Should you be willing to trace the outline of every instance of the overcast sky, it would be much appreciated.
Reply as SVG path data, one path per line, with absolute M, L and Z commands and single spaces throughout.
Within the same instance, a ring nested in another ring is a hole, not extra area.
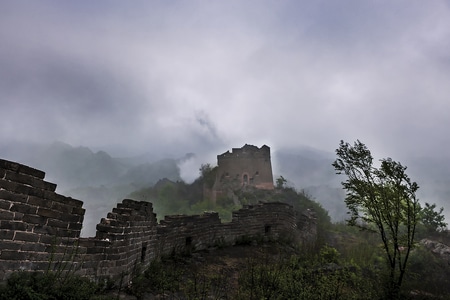
M 217 154 L 246 143 L 260 146 L 267 143 L 273 149 L 294 148 L 303 145 L 333 152 L 341 139 L 351 142 L 358 138 L 381 157 L 391 156 L 400 160 L 403 155 L 448 155 L 450 144 L 450 1 L 287 1 L 21 1 L 0 1 L 0 141 L 5 142 L 12 140 L 52 142 L 56 140 L 108 151 L 114 155 L 129 155 L 150 152 L 180 155 L 188 152 Z

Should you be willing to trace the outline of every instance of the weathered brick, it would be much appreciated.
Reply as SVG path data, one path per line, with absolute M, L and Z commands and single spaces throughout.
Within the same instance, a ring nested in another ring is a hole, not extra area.
M 64 215 L 64 220 L 67 220 L 67 222 L 78 223 L 82 223 L 84 218 L 83 216 L 77 215 L 67 214 L 69 215 Z
M 85 213 L 85 209 L 80 207 L 74 207 L 72 211 L 72 214 L 83 216 L 84 216 Z
M 14 240 L 20 241 L 33 242 L 38 242 L 40 237 L 40 235 L 35 233 L 18 231 L 15 233 Z
M 14 162 L 1 159 L 0 160 L 0 168 L 7 170 L 10 170 L 18 172 L 20 167 L 20 164 Z
M 55 242 L 55 238 L 54 236 L 42 234 L 40 237 L 39 242 L 39 243 L 43 243 L 49 245 L 54 244 Z M 34 232 L 36 232 L 35 230 Z
M 45 235 L 56 236 L 57 233 L 56 228 L 49 226 L 45 225 L 41 226 L 42 225 L 36 225 L 33 230 L 34 233 L 42 234 Z
M 19 171 L 19 173 L 23 173 L 40 179 L 44 179 L 45 177 L 45 172 L 44 172 L 40 170 L 36 169 L 23 165 L 21 165 Z
M 3 271 L 5 271 L 6 276 L 8 276 L 13 272 L 17 272 L 17 270 L 19 270 L 24 269 L 30 265 L 29 263 L 25 263 L 20 261 L 2 260 L 2 268 L 0 268 L 0 272 Z M 8 274 L 8 272 L 11 272 L 11 273 Z M 8 277 L 4 277 L 2 278 L 6 278 Z
M 17 194 L 11 191 L 5 189 L 1 190 L 0 188 L 0 199 L 7 200 L 15 202 L 19 202 L 26 203 L 27 201 L 27 195 Z M 1 179 L 0 182 L 2 181 Z
M 19 183 L 15 183 L 15 186 L 13 191 L 20 194 L 28 195 L 33 194 L 35 190 L 39 190 L 35 188 L 28 185 L 23 184 Z
M 104 247 L 90 247 L 92 248 L 87 248 L 87 254 L 93 254 L 104 253 Z
M 97 224 L 96 226 L 96 230 L 102 232 L 110 232 L 111 226 L 102 224 Z
M 82 223 L 71 223 L 73 222 L 69 223 L 69 225 L 68 229 L 71 230 L 81 230 L 83 226 Z
M 21 249 L 21 247 L 25 244 L 22 242 L 10 241 L 0 240 L 0 247 L 1 251 L 8 249 L 9 250 L 16 250 L 16 251 Z
M 129 237 L 123 234 L 114 234 L 109 235 L 109 236 L 112 241 L 117 241 L 124 240 L 128 238 Z
M 82 247 L 91 247 L 95 246 L 95 240 L 92 238 L 80 238 L 79 241 L 79 245 Z
M 32 186 L 37 188 L 46 190 L 53 191 L 56 189 L 56 184 L 48 182 L 45 181 L 41 179 L 30 175 L 19 173 L 18 173 L 11 171 L 6 171 L 5 174 L 5 179 L 16 182 Z
M 66 213 L 61 213 L 61 215 L 59 219 L 60 220 L 64 221 L 68 223 L 70 222 L 71 219 L 72 221 L 72 216 L 74 216 L 74 215 Z M 79 215 L 78 217 L 80 217 Z
M 63 228 L 67 229 L 68 227 L 68 223 L 66 222 L 50 218 L 47 222 L 47 225 L 53 227 Z
M 50 182 L 44 181 L 42 181 L 43 186 L 41 187 L 45 190 L 47 190 L 53 192 L 56 190 L 57 186 L 58 185 Z
M 37 178 L 33 177 L 29 175 L 19 173 L 7 170 L 5 174 L 5 179 L 16 182 L 33 186 L 35 181 L 38 181 Z
M 64 202 L 64 201 L 66 197 L 55 192 L 47 191 L 45 191 L 44 194 L 44 198 L 48 199 L 52 201 L 60 202 Z
M 71 198 L 72 197 L 67 197 L 63 195 L 53 192 L 46 191 L 45 194 L 45 198 L 49 199 L 53 201 L 63 203 L 63 204 L 75 207 L 82 207 L 83 203 L 83 201 Z
M 59 229 L 58 229 L 57 228 L 57 232 L 58 236 L 72 238 L 79 238 L 80 234 L 80 231 L 78 230 Z
M 55 236 L 59 238 L 74 238 L 79 237 L 81 231 L 64 229 L 61 228 L 49 226 L 36 226 L 33 231 L 34 233 L 43 234 L 47 234 Z
M 112 212 L 115 213 L 129 217 L 131 216 L 132 210 L 133 209 L 120 207 L 121 205 L 119 202 L 116 208 L 113 208 Z
M 4 220 L 0 221 L 0 229 L 16 230 L 21 231 L 26 231 L 28 227 L 27 228 L 27 224 L 24 223 L 19 221 L 15 221 Z
M 23 243 L 20 249 L 22 251 L 23 251 L 44 252 L 46 248 L 46 246 L 45 244 L 37 243 Z
M 29 260 L 34 261 L 49 261 L 51 257 L 51 253 L 40 252 L 36 252 L 30 251 L 31 252 L 26 252 Z
M 40 216 L 36 215 L 32 215 L 26 214 L 28 215 L 24 215 L 22 221 L 23 219 L 23 222 L 31 223 L 32 224 L 45 225 L 47 221 L 47 218 Z
M 9 201 L 5 201 L 7 200 L 0 199 L 0 209 L 9 210 L 12 205 L 13 204 Z
M 50 200 L 34 196 L 29 196 L 27 202 L 28 204 L 45 208 L 51 208 L 52 205 L 52 201 Z
M 33 196 L 39 197 L 42 198 L 46 198 L 44 197 L 45 191 L 45 190 L 38 188 L 30 188 L 28 191 L 28 195 Z
M 20 173 L 29 175 L 42 179 L 45 177 L 45 172 L 23 165 L 18 163 L 0 159 L 0 168 Z
M 15 231 L 11 230 L 0 230 L 0 240 L 12 240 L 14 236 Z
M 26 214 L 36 214 L 38 207 L 24 203 L 14 203 L 10 209 L 11 211 L 18 212 Z
M 36 214 L 41 216 L 55 219 L 59 219 L 61 217 L 61 213 L 57 211 L 50 209 L 39 207 L 37 210 Z
M 65 204 L 72 206 L 79 207 L 81 208 L 83 205 L 83 201 L 69 197 L 66 197 L 64 201 Z
M 99 259 L 96 256 L 98 255 L 94 254 L 87 254 L 86 257 L 85 261 L 83 263 L 83 268 L 90 269 L 95 269 L 97 268 L 99 263 Z
M 54 202 L 54 200 L 51 204 L 51 208 L 53 209 L 61 212 L 70 214 L 72 211 L 73 207 L 59 202 Z
M 10 210 L 5 210 L 0 208 L 0 220 L 13 220 L 14 216 L 14 213 L 9 211 Z
M 14 216 L 13 219 L 17 221 L 22 221 L 24 216 L 24 213 L 18 212 L 14 212 Z
M 57 270 L 61 268 L 61 263 L 64 258 L 65 255 L 62 253 L 45 252 L 49 254 L 48 258 L 42 258 L 49 262 L 50 265 L 51 263 L 51 270 Z
M 48 270 L 49 263 L 48 260 L 44 260 L 42 261 L 33 261 L 32 266 L 31 266 L 33 271 L 44 271 Z
M 28 252 L 23 252 L 11 250 L 2 250 L 0 255 L 0 259 L 7 260 L 27 260 L 28 258 Z

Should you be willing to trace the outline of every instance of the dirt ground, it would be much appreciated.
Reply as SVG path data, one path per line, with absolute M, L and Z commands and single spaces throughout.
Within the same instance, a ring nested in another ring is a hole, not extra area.
M 207 249 L 209 250 L 195 252 L 188 256 L 176 257 L 167 260 L 163 263 L 170 264 L 176 264 L 182 268 L 190 278 L 198 276 L 199 281 L 204 276 L 214 276 L 218 283 L 224 290 L 216 292 L 221 293 L 226 293 L 237 289 L 240 272 L 246 268 L 251 262 L 258 261 L 274 261 L 291 254 L 295 254 L 295 249 L 277 244 L 266 244 L 264 245 L 245 245 L 229 247 Z M 125 293 L 118 294 L 116 290 L 106 297 L 110 299 L 134 300 L 139 298 Z M 155 295 L 147 294 L 140 299 L 144 300 L 163 299 L 182 299 L 173 295 Z

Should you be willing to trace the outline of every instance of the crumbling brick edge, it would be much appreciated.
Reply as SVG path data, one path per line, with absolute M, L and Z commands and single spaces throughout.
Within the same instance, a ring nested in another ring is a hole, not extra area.
M 249 205 L 232 213 L 232 222 L 222 223 L 217 212 L 206 212 L 200 215 L 179 215 L 167 216 L 158 223 L 151 203 L 126 199 L 116 205 L 97 226 L 95 237 L 80 237 L 85 212 L 82 201 L 56 193 L 56 184 L 44 180 L 45 172 L 18 163 L 0 159 L 0 282 L 5 281 L 11 273 L 21 270 L 26 271 L 36 271 L 57 270 L 61 272 L 71 272 L 97 281 L 106 279 L 127 282 L 140 270 L 144 270 L 153 260 L 167 255 L 205 249 L 219 245 L 232 245 L 242 238 L 257 237 L 265 239 L 276 240 L 299 232 L 297 217 L 292 206 L 284 203 L 260 203 L 256 205 Z

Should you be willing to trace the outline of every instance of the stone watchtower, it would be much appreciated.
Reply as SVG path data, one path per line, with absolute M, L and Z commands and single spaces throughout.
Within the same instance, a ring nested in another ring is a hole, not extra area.
M 260 148 L 255 146 L 246 144 L 241 148 L 233 148 L 231 153 L 229 151 L 217 156 L 218 162 L 218 166 L 215 183 L 213 189 L 214 194 L 218 195 L 224 193 L 228 190 L 234 190 L 249 186 L 256 188 L 270 190 L 274 188 L 271 162 L 270 149 L 268 146 L 264 145 Z

